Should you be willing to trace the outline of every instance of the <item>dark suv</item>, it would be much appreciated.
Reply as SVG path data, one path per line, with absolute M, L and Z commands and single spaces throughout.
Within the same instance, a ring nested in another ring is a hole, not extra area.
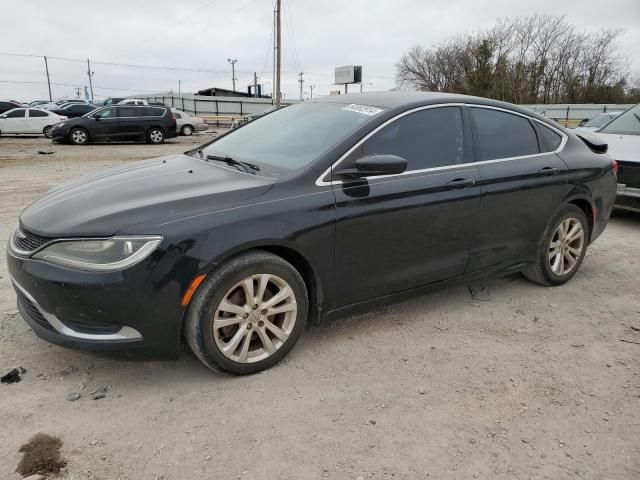
M 122 106 L 109 106 L 97 109 L 81 117 L 68 120 L 58 124 L 52 129 L 52 141 L 61 142 L 67 141 L 77 145 L 83 145 L 92 141 L 105 140 L 111 141 L 128 140 L 140 140 L 156 144 L 163 143 L 166 138 L 177 137 L 176 118 L 169 108 L 160 107 L 124 105 Z

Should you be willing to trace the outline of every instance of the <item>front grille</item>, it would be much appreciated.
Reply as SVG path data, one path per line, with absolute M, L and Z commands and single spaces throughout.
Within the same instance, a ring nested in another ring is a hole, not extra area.
M 13 243 L 16 248 L 23 251 L 31 252 L 39 248 L 54 239 L 35 234 L 25 229 L 20 225 L 15 231 L 13 235 Z
M 44 317 L 38 308 L 22 293 L 18 290 L 16 290 L 18 301 L 19 308 L 21 312 L 39 325 L 51 331 L 56 331 L 53 327 Z
M 638 163 L 619 161 L 618 164 L 619 168 L 617 181 L 618 183 L 627 185 L 629 187 L 636 188 L 640 188 L 640 164 Z

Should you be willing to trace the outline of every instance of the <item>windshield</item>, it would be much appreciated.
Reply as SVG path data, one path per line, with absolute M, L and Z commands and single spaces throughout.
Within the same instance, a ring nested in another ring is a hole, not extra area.
M 612 120 L 603 128 L 598 132 L 606 133 L 640 135 L 640 104 L 637 104 L 624 112 Z
M 589 121 L 583 126 L 586 127 L 600 127 L 604 125 L 609 121 L 611 120 L 611 116 L 610 116 L 606 114 L 600 114 Z
M 313 162 L 342 139 L 361 125 L 371 120 L 371 115 L 379 114 L 383 109 L 369 107 L 362 112 L 352 106 L 335 103 L 302 103 L 283 108 L 252 122 L 212 143 L 203 150 L 204 154 L 231 158 L 258 164 L 265 164 L 289 170 L 299 169 Z

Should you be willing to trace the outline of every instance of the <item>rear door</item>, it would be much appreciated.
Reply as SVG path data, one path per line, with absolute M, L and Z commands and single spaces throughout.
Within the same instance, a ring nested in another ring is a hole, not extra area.
M 0 115 L 0 131 L 3 133 L 27 133 L 26 108 L 20 108 L 12 110 Z
M 335 169 L 349 168 L 359 157 L 376 154 L 393 154 L 408 160 L 408 170 L 401 174 L 353 180 L 333 178 L 337 217 L 335 251 L 336 308 L 461 275 L 466 267 L 480 200 L 477 167 L 465 164 L 470 157 L 470 130 L 464 126 L 461 106 L 440 106 L 417 110 L 393 120 L 373 133 L 350 153 Z
M 144 137 L 145 133 L 146 112 L 144 107 L 142 107 L 131 105 L 122 105 L 118 107 L 119 115 L 119 131 L 121 137 L 132 138 L 137 138 Z
M 49 117 L 48 113 L 41 110 L 35 109 L 28 109 L 27 126 L 29 133 L 43 133 L 44 128 L 57 122 L 53 121 L 53 119 Z
M 567 191 L 567 166 L 554 152 L 560 148 L 564 138 L 559 132 L 523 115 L 491 107 L 470 106 L 469 110 L 474 128 L 474 154 L 482 181 L 482 198 L 477 228 L 470 254 L 468 273 L 514 260 L 535 242 L 539 240 L 552 214 Z

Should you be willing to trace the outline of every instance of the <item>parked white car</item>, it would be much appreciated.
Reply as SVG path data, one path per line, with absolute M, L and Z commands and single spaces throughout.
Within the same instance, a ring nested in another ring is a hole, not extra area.
M 208 126 L 202 118 L 194 116 L 182 111 L 174 109 L 172 109 L 177 121 L 177 130 L 179 135 L 183 135 L 188 136 L 192 135 L 194 131 L 200 132 L 208 130 Z
M 582 131 L 595 131 L 601 128 L 618 115 L 623 112 L 605 112 L 597 115 L 582 125 L 575 128 L 575 130 Z
M 640 103 L 625 111 L 594 133 L 600 137 L 608 144 L 608 154 L 618 162 L 618 187 L 616 204 L 618 208 L 640 212 Z
M 148 101 L 141 99 L 125 99 L 117 103 L 117 105 L 137 105 L 141 106 L 148 105 Z
M 38 108 L 15 108 L 0 115 L 0 135 L 7 134 L 44 134 L 46 138 L 51 138 L 51 130 L 54 125 L 68 119 L 67 117 L 56 114 L 50 111 Z

